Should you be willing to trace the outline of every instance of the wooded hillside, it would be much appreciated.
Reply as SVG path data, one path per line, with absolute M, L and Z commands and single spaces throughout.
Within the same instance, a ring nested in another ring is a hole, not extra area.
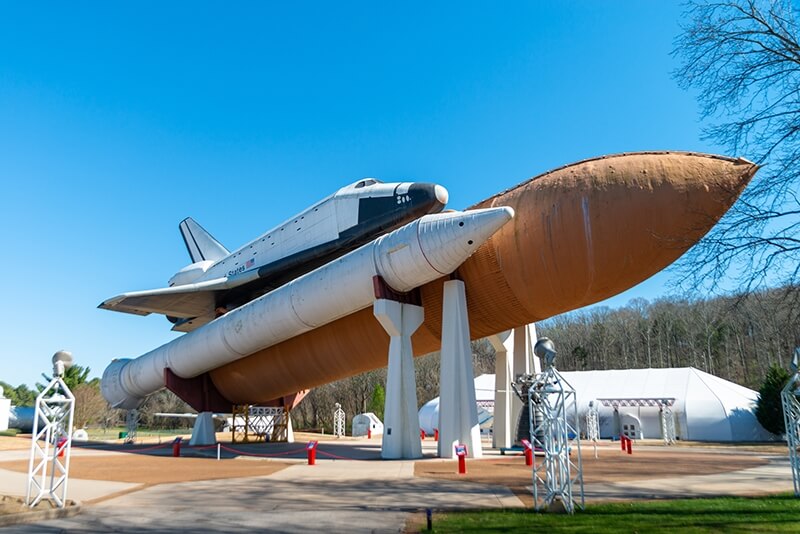
M 599 308 L 562 315 L 537 325 L 539 335 L 553 338 L 559 353 L 558 368 L 564 370 L 682 367 L 691 366 L 756 390 L 772 364 L 788 368 L 794 348 L 800 340 L 800 326 L 798 320 L 800 292 L 796 287 L 737 296 L 694 301 L 671 299 L 661 299 L 651 303 L 644 300 L 631 301 L 628 306 L 618 309 Z

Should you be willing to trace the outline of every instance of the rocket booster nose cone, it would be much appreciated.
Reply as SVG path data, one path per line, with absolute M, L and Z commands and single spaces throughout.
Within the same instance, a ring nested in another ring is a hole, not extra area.
M 507 217 L 506 222 L 514 218 L 515 214 L 515 210 L 511 207 L 505 206 L 501 206 L 495 209 L 503 210 L 505 212 L 506 216 Z
M 508 207 L 492 208 L 442 214 L 435 217 L 421 219 L 418 230 L 419 243 L 430 265 L 442 274 L 450 274 L 515 215 L 513 209 Z

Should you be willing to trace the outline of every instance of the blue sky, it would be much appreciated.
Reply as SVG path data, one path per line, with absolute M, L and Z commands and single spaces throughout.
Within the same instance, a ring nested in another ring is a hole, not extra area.
M 107 3 L 2 4 L 0 11 L 0 217 L 4 306 L 0 306 L 0 381 L 34 384 L 56 350 L 67 348 L 98 377 L 113 357 L 135 357 L 175 337 L 163 316 L 138 317 L 95 309 L 100 301 L 125 291 L 159 287 L 189 260 L 177 229 L 180 220 L 191 215 L 231 249 L 347 183 L 368 175 L 387 181 L 433 181 L 449 188 L 451 208 L 462 208 L 545 170 L 585 158 L 615 152 L 660 149 L 721 151 L 701 139 L 695 96 L 678 89 L 670 74 L 677 64 L 670 54 L 678 29 L 681 5 L 669 2 L 523 2 L 496 7 L 484 2 L 382 4 L 375 2 Z M 666 275 L 660 275 L 609 304 L 622 305 L 635 296 L 664 296 Z

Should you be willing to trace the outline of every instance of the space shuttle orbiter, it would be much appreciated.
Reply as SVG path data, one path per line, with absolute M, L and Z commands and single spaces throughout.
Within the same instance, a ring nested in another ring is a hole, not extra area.
M 448 200 L 448 192 L 443 186 L 429 183 L 385 183 L 369 178 L 346 186 L 231 253 L 190 217 L 182 221 L 179 228 L 192 261 L 171 278 L 166 288 L 124 293 L 100 303 L 99 308 L 141 315 L 157 313 L 166 315 L 174 325 L 173 330 L 188 332 L 231 310 L 353 250 L 383 234 L 427 214 L 441 212 Z
M 289 410 L 297 400 L 297 392 L 386 365 L 391 336 L 376 319 L 372 305 L 387 289 L 412 294 L 425 310 L 423 321 L 412 337 L 415 356 L 439 350 L 443 333 L 443 284 L 454 277 L 464 282 L 470 338 L 478 339 L 603 300 L 637 284 L 670 264 L 705 235 L 731 206 L 759 168 L 745 159 L 685 152 L 643 152 L 604 156 L 567 165 L 508 188 L 464 211 L 424 215 L 298 277 L 191 332 L 133 359 L 117 358 L 106 368 L 101 383 L 102 393 L 112 406 L 129 409 L 138 407 L 146 396 L 166 386 L 199 411 L 228 411 L 232 405 L 284 406 Z M 103 304 L 112 310 L 126 304 L 137 310 L 136 294 L 126 294 Z M 228 257 L 238 268 L 253 242 Z M 227 275 L 227 271 L 211 275 L 209 266 L 201 275 L 210 279 Z M 299 222 L 294 219 L 281 226 L 285 232 Z M 234 287 L 221 298 L 230 300 L 238 288 Z M 200 285 L 200 276 L 180 283 Z M 144 294 L 181 290 L 177 286 Z M 227 276 L 234 281 L 245 272 Z M 437 197 L 435 185 L 428 194 Z M 160 312 L 173 316 L 174 309 Z

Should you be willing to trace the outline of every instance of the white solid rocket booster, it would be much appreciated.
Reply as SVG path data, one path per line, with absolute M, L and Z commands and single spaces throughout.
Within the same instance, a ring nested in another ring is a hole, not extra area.
M 191 378 L 370 306 L 374 302 L 373 276 L 380 275 L 395 291 L 406 292 L 452 272 L 515 214 L 511 208 L 501 207 L 459 212 L 448 212 L 424 216 L 274 290 L 185 335 L 134 359 L 116 359 L 106 368 L 101 383 L 102 394 L 113 407 L 131 409 L 138 407 L 146 396 L 165 386 L 164 369 L 169 368 L 181 378 Z

